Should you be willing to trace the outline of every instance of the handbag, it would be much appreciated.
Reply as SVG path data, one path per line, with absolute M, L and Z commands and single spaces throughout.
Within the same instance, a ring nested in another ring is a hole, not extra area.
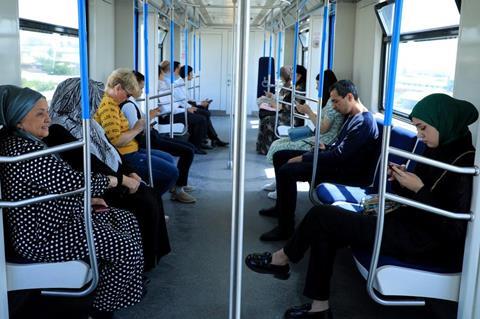
M 374 216 L 378 214 L 379 204 L 379 195 L 377 194 L 371 194 L 362 198 L 360 205 L 363 207 L 362 215 Z M 397 202 L 392 201 L 387 199 L 386 201 L 385 199 L 385 214 L 389 213 L 396 210 L 397 209 L 403 205 Z
M 297 127 L 293 127 L 288 130 L 288 135 L 291 141 L 293 142 L 297 141 L 313 136 L 313 133 L 311 129 L 307 126 L 301 126 Z

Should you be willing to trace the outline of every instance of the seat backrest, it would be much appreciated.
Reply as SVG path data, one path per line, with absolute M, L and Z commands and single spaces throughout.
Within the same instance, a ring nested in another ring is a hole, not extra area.
M 392 126 L 390 138 L 390 146 L 406 151 L 410 152 L 414 152 L 417 148 L 423 152 L 422 146 L 420 145 L 424 143 L 417 143 L 416 133 L 405 128 L 398 126 Z M 379 157 L 377 164 L 372 185 L 374 188 L 378 188 L 379 180 L 380 159 Z M 407 160 L 401 157 L 394 155 L 389 155 L 389 161 L 398 164 L 406 164 Z M 377 117 L 376 120 L 378 126 L 380 139 L 383 139 L 383 119 Z

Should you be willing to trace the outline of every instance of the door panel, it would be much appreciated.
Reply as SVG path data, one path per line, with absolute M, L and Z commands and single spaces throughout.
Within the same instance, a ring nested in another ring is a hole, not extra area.
M 202 56 L 201 85 L 201 94 L 200 99 L 210 98 L 214 100 L 210 106 L 210 110 L 221 110 L 225 111 L 226 107 L 224 99 L 222 99 L 222 89 L 225 79 L 225 73 L 223 69 L 223 33 L 202 33 Z

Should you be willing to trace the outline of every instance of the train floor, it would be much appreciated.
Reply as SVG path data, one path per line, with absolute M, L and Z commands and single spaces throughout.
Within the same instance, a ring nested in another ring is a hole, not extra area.
M 147 274 L 151 281 L 148 287 L 148 293 L 140 304 L 117 312 L 114 318 L 127 319 L 224 319 L 228 317 L 229 299 L 232 173 L 227 167 L 229 148 L 217 148 L 204 155 L 197 155 L 192 166 L 189 183 L 197 189 L 192 193 L 197 199 L 196 204 L 181 204 L 170 201 L 169 194 L 164 195 L 165 211 L 169 217 L 168 228 L 173 252 L 161 260 L 157 268 Z M 367 294 L 365 282 L 355 267 L 349 249 L 344 249 L 337 256 L 332 283 L 331 305 L 335 319 L 356 319 L 455 318 L 455 304 L 435 301 L 429 302 L 427 307 L 384 307 L 373 302 Z M 300 263 L 293 266 L 291 278 L 285 281 L 276 280 L 271 276 L 254 273 L 244 267 L 242 274 L 242 318 L 261 319 L 283 318 L 283 313 L 288 307 L 309 301 L 302 294 L 308 257 Z M 258 123 L 257 118 L 249 118 L 247 124 L 247 136 L 245 185 L 244 256 L 251 252 L 272 251 L 282 247 L 282 242 L 266 243 L 259 240 L 259 235 L 275 226 L 275 220 L 258 215 L 258 210 L 275 204 L 261 188 L 273 171 L 263 156 L 256 154 L 255 147 Z M 16 294 L 18 313 L 18 318 L 86 318 L 81 302 L 60 298 L 39 297 L 35 294 Z M 311 206 L 307 191 L 300 191 L 297 204 L 297 222 L 301 219 Z M 222 140 L 228 140 L 229 130 L 229 117 L 214 117 L 214 124 Z

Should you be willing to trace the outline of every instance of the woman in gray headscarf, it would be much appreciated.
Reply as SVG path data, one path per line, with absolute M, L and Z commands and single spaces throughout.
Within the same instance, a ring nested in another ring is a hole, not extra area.
M 141 236 L 134 216 L 130 212 L 114 208 L 109 208 L 105 211 L 93 214 L 93 230 L 97 256 L 100 261 L 100 280 L 96 293 L 91 314 L 92 318 L 111 318 L 115 310 L 135 304 L 141 300 L 142 290 L 143 257 Z M 83 259 L 87 256 L 88 250 L 84 231 L 83 202 L 81 194 L 6 210 L 6 219 L 15 252 L 22 257 L 35 262 L 58 262 Z M 10 85 L 2 85 L 0 89 L 0 123 L 7 131 L 7 136 L 0 141 L 0 155 L 11 157 L 44 149 L 46 146 L 42 139 L 48 136 L 50 123 L 47 101 L 40 93 L 27 88 L 21 88 Z M 55 155 L 46 155 L 37 158 L 13 163 L 8 163 L 0 165 L 0 177 L 4 199 L 11 201 L 25 200 L 37 196 L 69 192 L 84 187 L 84 174 L 74 170 Z M 91 184 L 92 196 L 98 197 L 108 188 L 117 186 L 118 181 L 116 177 L 92 173 Z
M 119 181 L 119 187 L 107 190 L 102 197 L 109 205 L 129 210 L 134 213 L 139 223 L 142 235 L 145 261 L 145 270 L 149 270 L 155 267 L 160 258 L 171 251 L 161 197 L 151 188 L 142 183 L 140 177 L 129 167 L 122 162 L 120 154 L 107 138 L 102 128 L 97 122 L 92 120 L 90 133 L 91 141 L 91 162 L 92 171 L 108 175 L 116 176 Z M 69 78 L 58 85 L 51 102 L 50 113 L 52 120 L 49 136 L 43 140 L 50 146 L 54 146 L 77 140 L 82 138 L 81 100 L 80 91 L 80 78 Z M 103 84 L 90 79 L 89 84 L 90 108 L 91 114 L 95 113 L 103 95 Z M 83 158 L 81 148 L 60 153 L 62 158 L 78 171 L 83 171 Z

